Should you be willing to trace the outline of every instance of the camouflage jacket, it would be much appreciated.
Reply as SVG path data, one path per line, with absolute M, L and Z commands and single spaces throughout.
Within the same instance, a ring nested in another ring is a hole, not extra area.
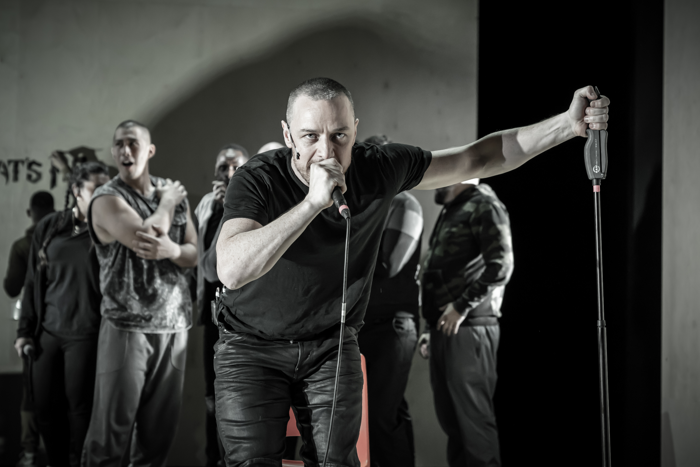
M 482 184 L 459 194 L 455 199 L 444 207 L 432 232 L 429 247 L 423 265 L 422 288 L 422 313 L 428 325 L 433 328 L 442 313 L 439 308 L 452 302 L 456 310 L 468 317 L 462 325 L 469 325 L 471 319 L 482 317 L 499 317 L 504 288 L 511 276 L 514 267 L 509 217 L 505 207 L 488 185 Z

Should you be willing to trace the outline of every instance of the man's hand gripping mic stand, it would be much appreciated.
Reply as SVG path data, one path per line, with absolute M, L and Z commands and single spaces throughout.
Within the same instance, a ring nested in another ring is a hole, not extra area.
M 607 152 L 607 131 L 587 129 L 586 132 L 588 136 L 584 151 L 584 157 L 587 174 L 593 185 L 595 209 L 596 244 L 597 292 L 598 314 L 597 326 L 598 344 L 601 435 L 603 467 L 611 467 L 609 403 L 607 350 L 607 337 L 604 310 L 603 275 L 600 191 L 601 181 L 606 178 L 608 161 Z M 600 93 L 595 86 L 596 95 L 600 99 Z

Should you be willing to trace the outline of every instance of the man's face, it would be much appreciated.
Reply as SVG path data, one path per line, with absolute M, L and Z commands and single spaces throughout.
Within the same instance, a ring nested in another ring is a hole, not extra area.
M 114 136 L 111 152 L 116 165 L 123 180 L 133 180 L 139 178 L 145 171 L 148 165 L 148 161 L 155 153 L 156 147 L 150 142 L 150 135 L 148 131 L 136 126 L 126 128 L 118 128 Z
M 291 134 L 286 124 L 282 123 L 286 146 L 292 148 L 292 165 L 297 175 L 308 185 L 311 164 L 332 158 L 336 159 L 341 165 L 345 174 L 351 163 L 351 151 L 357 135 L 357 127 L 359 120 L 355 119 L 351 104 L 346 96 L 342 95 L 330 100 L 314 100 L 306 96 L 301 96 L 294 102 L 291 125 Z M 295 157 L 298 151 L 300 158 Z
M 216 180 L 228 183 L 231 178 L 237 169 L 244 164 L 248 160 L 245 156 L 242 151 L 233 149 L 226 149 L 218 153 L 215 170 L 215 176 Z

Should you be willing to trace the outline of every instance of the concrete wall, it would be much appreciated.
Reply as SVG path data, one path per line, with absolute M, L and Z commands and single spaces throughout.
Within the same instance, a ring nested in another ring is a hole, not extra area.
M 232 141 L 244 144 L 251 152 L 269 140 L 281 140 L 279 121 L 283 118 L 287 93 L 291 87 L 310 76 L 325 75 L 341 80 L 354 93 L 360 125 L 360 139 L 375 133 L 386 133 L 396 141 L 437 149 L 469 142 L 476 136 L 476 54 L 477 34 L 475 1 L 439 0 L 429 3 L 413 0 L 304 1 L 192 0 L 134 1 L 66 1 L 12 0 L 0 2 L 0 158 L 7 167 L 19 167 L 16 182 L 11 169 L 7 183 L 0 172 L 0 211 L 4 216 L 0 233 L 0 268 L 5 266 L 11 241 L 21 236 L 28 223 L 24 213 L 30 194 L 39 189 L 49 189 L 48 154 L 53 150 L 85 145 L 99 149 L 97 156 L 108 163 L 110 140 L 115 124 L 130 117 L 151 125 L 158 151 L 152 165 L 154 173 L 184 181 L 194 205 L 209 188 L 214 154 L 222 143 Z M 203 396 L 201 359 L 201 329 L 191 330 L 186 388 L 181 427 L 171 457 L 170 465 L 192 465 L 203 461 Z M 435 420 L 426 362 L 415 361 L 407 395 L 414 413 L 418 465 L 444 466 L 444 437 Z M 16 325 L 9 320 L 11 301 L 0 296 L 0 372 L 19 371 L 19 362 L 11 347 Z M 426 238 L 437 216 L 431 193 L 417 193 L 426 211 Z M 41 163 L 42 178 L 36 184 L 27 180 L 26 165 L 31 159 Z M 52 189 L 59 208 L 63 201 L 63 186 Z
M 700 354 L 700 185 L 697 180 L 700 175 L 700 32 L 700 3 L 687 0 L 667 0 L 665 10 L 664 116 L 663 177 L 663 319 L 662 344 L 662 466 L 667 467 L 688 467 L 700 465 L 700 366 L 698 358 Z

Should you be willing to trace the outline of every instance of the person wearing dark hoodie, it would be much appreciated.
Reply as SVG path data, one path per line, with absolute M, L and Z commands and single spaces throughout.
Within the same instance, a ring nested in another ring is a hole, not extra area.
M 85 223 L 88 204 L 94 190 L 109 180 L 107 165 L 99 162 L 89 162 L 74 167 L 66 196 L 66 209 L 47 216 L 38 223 L 33 235 L 28 264 L 22 308 L 15 347 L 20 356 L 25 354 L 33 356 L 30 385 L 40 432 L 44 441 L 49 465 L 55 467 L 78 465 L 79 456 L 89 423 L 94 389 L 97 342 L 100 319 L 99 271 L 95 251 Z

